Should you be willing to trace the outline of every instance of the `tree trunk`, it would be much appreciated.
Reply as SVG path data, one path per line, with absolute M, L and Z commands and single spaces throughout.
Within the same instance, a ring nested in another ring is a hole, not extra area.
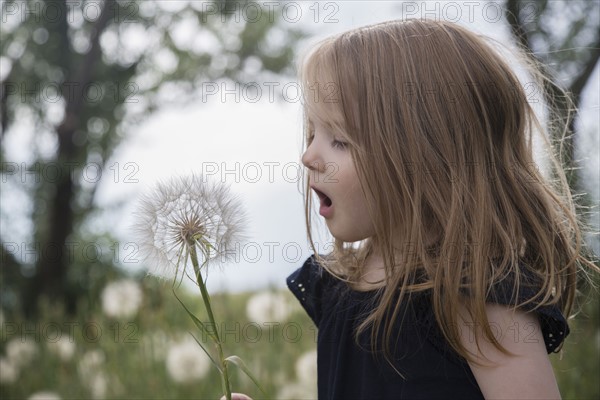
M 56 300 L 63 303 L 68 314 L 74 315 L 76 311 L 77 297 L 67 284 L 67 273 L 70 266 L 70 255 L 74 249 L 80 249 L 82 245 L 68 248 L 67 239 L 74 230 L 75 218 L 75 211 L 72 206 L 77 193 L 77 182 L 71 171 L 71 166 L 77 166 L 82 158 L 74 141 L 75 132 L 81 128 L 80 114 L 86 103 L 83 90 L 92 80 L 94 67 L 101 57 L 99 38 L 111 19 L 110 7 L 105 5 L 100 16 L 96 22 L 90 40 L 92 46 L 79 65 L 69 67 L 70 74 L 65 82 L 76 83 L 76 87 L 67 87 L 63 93 L 66 103 L 65 117 L 57 129 L 58 143 L 57 163 L 62 169 L 59 181 L 54 184 L 55 188 L 49 209 L 47 239 L 42 241 L 35 274 L 32 278 L 29 286 L 23 294 L 23 304 L 26 315 L 33 316 L 37 311 L 37 306 L 41 295 L 47 295 L 50 300 Z M 71 46 L 66 33 L 63 37 L 65 49 Z M 66 12 L 61 14 L 65 19 L 62 23 L 66 26 Z

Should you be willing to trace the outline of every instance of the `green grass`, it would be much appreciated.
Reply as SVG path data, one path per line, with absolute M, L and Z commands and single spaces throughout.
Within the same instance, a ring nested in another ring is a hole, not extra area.
M 552 355 L 551 359 L 563 399 L 583 399 L 595 400 L 600 399 L 600 381 L 598 377 L 600 373 L 600 309 L 597 296 L 584 306 L 578 316 L 569 323 L 571 331 L 565 342 L 561 353 Z
M 103 315 L 99 305 L 84 307 L 95 311 L 69 322 L 58 312 L 49 307 L 39 321 L 27 324 L 18 318 L 5 318 L 0 348 L 4 357 L 8 341 L 23 338 L 36 344 L 37 353 L 30 363 L 22 367 L 19 379 L 13 383 L 0 385 L 0 399 L 21 399 L 39 391 L 49 391 L 59 394 L 61 398 L 91 398 L 94 391 L 82 376 L 80 362 L 86 353 L 100 351 L 104 356 L 104 361 L 94 374 L 104 376 L 108 382 L 105 394 L 106 398 L 175 399 L 219 399 L 222 394 L 219 374 L 212 364 L 207 375 L 201 379 L 187 384 L 175 383 L 168 374 L 165 364 L 165 349 L 171 341 L 177 341 L 192 332 L 197 338 L 203 339 L 174 297 L 169 286 L 146 285 L 144 289 L 144 305 L 134 319 L 123 321 L 111 319 Z M 266 398 L 245 375 L 234 369 L 232 379 L 234 391 L 247 393 L 256 399 L 275 398 L 282 387 L 296 381 L 295 362 L 301 354 L 316 347 L 314 326 L 288 291 L 281 291 L 291 311 L 286 320 L 275 323 L 260 323 L 249 321 L 246 315 L 246 303 L 254 293 L 221 295 L 211 296 L 215 315 L 221 322 L 221 334 L 226 355 L 236 355 L 242 358 L 267 392 Z M 58 335 L 54 328 L 68 328 L 61 335 L 67 335 L 69 329 L 74 335 L 76 350 L 72 360 L 63 361 L 48 349 L 47 340 L 55 341 Z M 179 291 L 179 295 L 188 307 L 203 321 L 207 320 L 203 314 L 199 296 Z M 307 387 L 307 393 L 316 393 L 316 387 Z M 152 336 L 165 339 L 151 341 Z
M 172 342 L 192 332 L 201 337 L 172 294 L 169 285 L 159 285 L 151 278 L 145 278 L 143 282 L 144 302 L 136 317 L 129 320 L 119 321 L 106 317 L 102 312 L 99 302 L 86 304 L 79 308 L 89 310 L 69 322 L 60 310 L 47 306 L 38 322 L 25 324 L 18 316 L 5 316 L 1 334 L 0 353 L 5 358 L 8 341 L 24 337 L 35 344 L 37 352 L 30 362 L 20 368 L 20 376 L 16 382 L 0 384 L 0 399 L 26 399 L 34 392 L 51 391 L 63 398 L 93 398 L 94 390 L 91 383 L 82 374 L 81 360 L 92 354 L 104 354 L 104 360 L 99 367 L 87 374 L 95 377 L 97 387 L 105 380 L 105 398 L 125 399 L 219 399 L 222 394 L 219 375 L 212 364 L 206 376 L 187 384 L 175 383 L 169 375 L 165 363 L 166 350 Z M 282 294 L 290 308 L 288 316 L 277 324 L 267 324 L 247 320 L 246 306 L 253 293 L 214 295 L 212 299 L 216 317 L 224 324 L 225 330 L 221 330 L 226 355 L 237 355 L 243 358 L 266 390 L 265 397 L 249 379 L 237 370 L 232 377 L 234 391 L 247 393 L 255 399 L 266 398 L 278 398 L 286 386 L 302 387 L 306 391 L 305 398 L 315 398 L 317 384 L 312 381 L 299 384 L 295 362 L 304 354 L 316 348 L 316 332 L 313 324 L 290 293 L 284 290 L 277 292 Z M 568 399 L 600 399 L 600 389 L 597 378 L 600 368 L 600 330 L 598 324 L 598 304 L 595 298 L 571 325 L 571 333 L 564 347 L 561 360 L 559 353 L 551 356 L 563 398 Z M 76 349 L 72 359 L 64 361 L 48 349 L 47 340 L 56 340 L 58 329 L 63 329 L 62 335 L 73 332 Z M 182 299 L 201 320 L 206 320 L 203 314 L 199 294 L 180 292 Z

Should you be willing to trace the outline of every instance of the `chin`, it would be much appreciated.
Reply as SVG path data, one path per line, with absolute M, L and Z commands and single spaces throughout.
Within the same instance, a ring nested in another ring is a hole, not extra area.
M 358 235 L 355 233 L 346 233 L 348 232 L 341 233 L 330 230 L 330 232 L 335 239 L 345 242 L 350 243 L 358 242 L 368 238 L 369 236 L 362 235 Z
M 327 221 L 327 226 L 332 236 L 336 239 L 345 242 L 349 243 L 358 242 L 366 239 L 370 237 L 374 236 L 374 230 L 372 227 L 360 226 L 340 226 L 339 224 L 331 223 L 334 221 Z

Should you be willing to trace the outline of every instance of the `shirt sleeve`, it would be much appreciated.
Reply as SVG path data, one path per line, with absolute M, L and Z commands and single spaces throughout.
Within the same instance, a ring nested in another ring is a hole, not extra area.
M 321 303 L 323 284 L 323 268 L 316 262 L 314 254 L 304 262 L 303 266 L 298 269 L 289 276 L 286 281 L 289 289 L 299 301 L 302 306 L 318 328 L 321 317 Z
M 567 321 L 560 309 L 556 304 L 548 305 L 543 305 L 537 308 L 535 302 L 531 302 L 522 306 L 521 309 L 526 312 L 533 312 L 537 314 L 545 343 L 546 349 L 548 353 L 555 352 L 568 335 L 570 331 Z M 524 279 L 522 284 L 519 287 L 518 293 L 515 292 L 515 286 L 512 279 L 508 278 L 495 284 L 492 288 L 488 301 L 492 303 L 509 306 L 523 303 L 531 299 L 535 298 L 537 291 L 532 279 Z
M 531 302 L 520 307 L 522 311 L 535 313 L 538 317 L 546 348 L 547 353 L 555 352 L 570 332 L 568 324 L 560 309 L 557 305 L 545 305 L 535 308 L 536 302 Z M 532 279 L 523 279 L 517 294 L 512 279 L 508 277 L 493 285 L 487 298 L 488 303 L 504 305 L 512 307 L 534 298 L 537 292 Z M 416 311 L 430 341 L 438 350 L 449 353 L 458 358 L 453 352 L 441 333 L 434 315 L 429 293 L 418 296 Z M 528 331 L 524 331 L 526 340 Z

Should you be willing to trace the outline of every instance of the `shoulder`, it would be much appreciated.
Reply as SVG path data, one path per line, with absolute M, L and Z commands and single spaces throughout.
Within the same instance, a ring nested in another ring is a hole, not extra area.
M 336 280 L 318 263 L 316 255 L 312 255 L 304 261 L 303 265 L 287 277 L 286 281 L 289 289 L 298 300 L 316 325 L 318 326 L 321 318 L 322 303 L 323 293 L 327 293 Z
M 502 304 L 494 303 L 486 303 L 486 311 L 488 322 L 495 338 L 508 353 L 501 352 L 488 340 L 482 335 L 480 327 L 464 312 L 461 317 L 460 341 L 473 356 L 474 361 L 469 361 L 469 365 L 485 398 L 541 398 L 548 399 L 561 398 L 547 351 L 538 314 L 514 309 Z
M 567 321 L 558 305 L 540 303 L 540 297 L 538 291 L 540 286 L 539 281 L 525 268 L 521 268 L 519 275 L 519 284 L 516 284 L 515 274 L 511 273 L 504 279 L 496 283 L 491 287 L 487 298 L 489 315 L 498 316 L 498 309 L 509 310 L 518 309 L 522 313 L 530 314 L 536 317 L 536 332 L 542 336 L 541 344 L 545 344 L 546 353 L 556 352 L 570 331 Z M 522 330 L 532 325 L 518 327 Z M 512 321 L 515 328 L 519 321 Z M 496 323 L 490 327 L 495 328 Z
M 307 291 L 313 291 L 320 288 L 324 282 L 328 280 L 329 273 L 325 270 L 317 260 L 317 255 L 312 255 L 303 262 L 302 266 L 297 269 L 287 277 L 286 282 L 290 290 L 299 298 L 303 297 Z

